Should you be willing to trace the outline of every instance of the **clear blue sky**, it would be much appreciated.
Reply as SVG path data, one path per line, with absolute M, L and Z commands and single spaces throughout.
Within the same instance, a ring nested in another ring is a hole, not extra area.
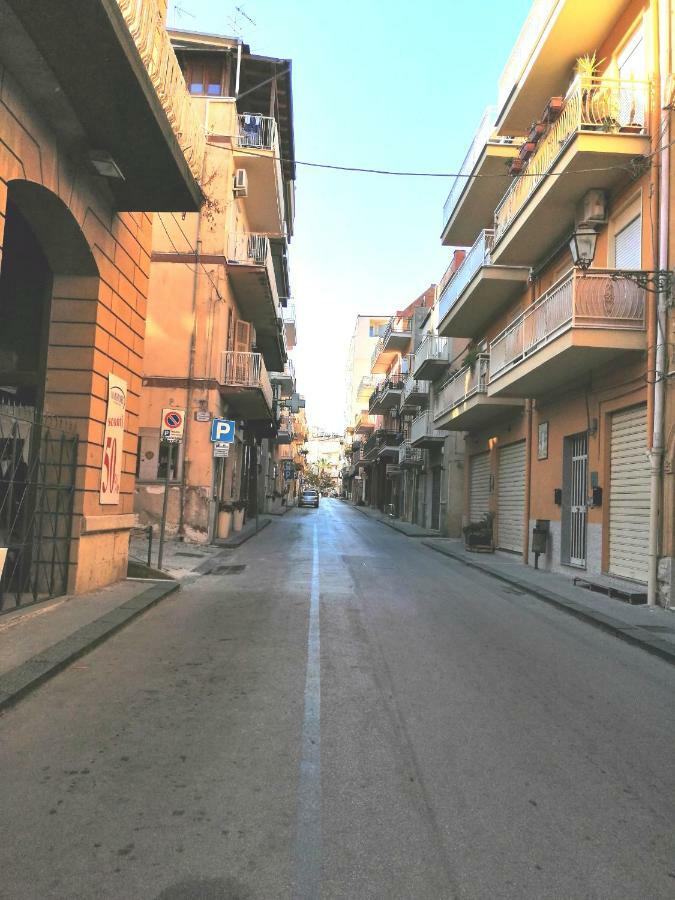
M 297 0 L 238 0 L 238 4 L 213 0 L 170 0 L 169 8 L 182 7 L 184 15 L 170 14 L 170 25 L 191 30 L 232 35 L 236 4 L 257 24 L 238 16 L 239 34 L 255 53 L 292 58 L 297 160 L 392 169 L 451 172 L 459 167 L 485 107 L 495 102 L 497 80 L 530 6 L 530 0 L 475 0 L 467 4 L 443 0 L 340 0 L 336 2 Z M 345 368 L 348 345 L 356 313 L 389 314 L 409 303 L 431 283 L 439 281 L 451 253 L 440 245 L 442 209 L 450 184 L 449 179 L 404 178 L 325 171 L 298 166 L 296 230 L 290 249 L 292 287 L 297 313 L 298 346 L 294 353 L 299 391 L 306 396 L 309 424 L 340 432 L 343 427 Z

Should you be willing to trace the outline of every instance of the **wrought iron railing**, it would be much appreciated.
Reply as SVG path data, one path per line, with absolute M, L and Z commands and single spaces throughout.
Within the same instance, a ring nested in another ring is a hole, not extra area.
M 584 273 L 574 270 L 555 283 L 542 297 L 507 326 L 490 344 L 490 383 L 568 329 L 577 327 L 619 330 L 645 330 L 645 291 L 633 282 L 608 270 L 600 271 L 594 270 Z
M 514 180 L 495 211 L 494 240 L 496 244 L 539 185 L 553 169 L 556 162 L 571 139 L 579 132 L 600 132 L 608 134 L 632 133 L 648 134 L 650 87 L 648 82 L 629 80 L 620 81 L 602 77 L 592 78 L 577 76 L 569 88 L 561 114 L 538 143 L 523 172 Z
M 203 160 L 205 151 L 205 131 L 203 123 L 198 115 L 186 86 L 185 80 L 166 30 L 163 18 L 156 0 L 116 0 L 144 64 L 191 171 L 196 180 L 201 181 Z
M 447 225 L 452 215 L 476 165 L 487 143 L 500 144 L 507 144 L 522 143 L 520 139 L 499 136 L 494 134 L 494 125 L 497 111 L 494 106 L 489 106 L 485 110 L 468 151 L 453 182 L 443 208 L 443 228 Z
M 221 362 L 220 383 L 227 386 L 253 388 L 260 389 L 270 409 L 272 408 L 273 393 L 269 377 L 262 355 L 256 352 L 229 351 L 222 351 Z
M 412 368 L 413 373 L 425 362 L 429 360 L 449 360 L 449 343 L 448 338 L 432 334 L 428 334 L 423 340 L 415 352 Z
M 0 612 L 6 612 L 21 606 L 67 593 L 78 442 L 77 433 L 64 429 L 60 421 L 38 415 L 33 408 L 0 404 Z
M 239 147 L 276 151 L 278 147 L 278 126 L 274 118 L 252 113 L 242 113 L 238 117 L 237 143 Z
M 490 253 L 493 241 L 493 232 L 490 228 L 482 231 L 462 262 L 455 275 L 448 283 L 439 299 L 439 322 L 441 322 L 456 303 L 463 292 L 481 267 L 490 263 Z
M 489 354 L 480 354 L 472 367 L 466 366 L 461 369 L 435 394 L 433 408 L 434 419 L 439 419 L 477 394 L 484 394 L 487 390 L 489 366 Z
M 228 262 L 264 266 L 271 258 L 271 253 L 269 239 L 267 235 L 243 232 L 231 232 L 228 237 L 228 252 L 227 256 Z

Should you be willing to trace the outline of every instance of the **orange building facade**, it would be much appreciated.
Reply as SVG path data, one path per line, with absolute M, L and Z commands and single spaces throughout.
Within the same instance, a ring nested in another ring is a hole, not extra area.
M 174 31 L 170 35 L 190 92 L 193 109 L 205 126 L 207 141 L 202 177 L 207 202 L 199 213 L 189 215 L 159 214 L 154 219 L 146 345 L 142 384 L 135 507 L 142 523 L 159 523 L 168 468 L 169 488 L 168 531 L 192 541 L 212 541 L 227 537 L 230 529 L 241 527 L 243 515 L 282 511 L 297 495 L 298 469 L 294 462 L 304 438 L 294 374 L 288 354 L 295 344 L 295 312 L 289 300 L 288 244 L 293 232 L 294 186 L 291 61 L 257 56 L 236 39 Z M 185 434 L 181 445 L 169 445 L 160 440 L 162 410 L 171 406 L 186 410 Z M 210 424 L 215 417 L 235 421 L 235 439 L 226 458 L 214 458 Z
M 493 546 L 548 569 L 586 578 L 613 576 L 629 590 L 648 590 L 651 602 L 670 603 L 672 556 L 672 402 L 666 348 L 666 295 L 649 272 L 669 269 L 671 184 L 667 149 L 672 100 L 671 21 L 655 1 L 582 3 L 536 3 L 502 76 L 498 107 L 487 112 L 463 166 L 463 174 L 477 177 L 457 179 L 445 204 L 443 242 L 470 247 L 463 263 L 441 293 L 438 304 L 438 334 L 469 341 L 458 371 L 434 385 L 434 421 L 438 428 L 466 433 L 464 523 L 488 522 Z M 574 234 L 595 246 L 591 259 L 587 248 L 573 254 L 570 243 Z
M 165 3 L 124 0 L 111 4 L 31 4 L 9 1 L 3 14 L 3 49 L 0 61 L 0 436 L 0 608 L 5 609 L 70 591 L 82 592 L 126 576 L 129 535 L 134 521 L 133 494 L 152 229 L 151 211 L 196 211 L 203 201 L 199 182 L 205 138 L 181 82 L 167 82 L 180 71 L 163 27 Z M 121 93 L 125 98 L 124 110 L 116 100 Z

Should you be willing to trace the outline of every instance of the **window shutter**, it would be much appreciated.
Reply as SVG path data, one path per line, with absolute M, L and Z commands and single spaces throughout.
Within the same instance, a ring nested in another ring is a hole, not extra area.
M 638 216 L 615 235 L 615 268 L 620 269 L 641 269 L 641 216 Z
M 242 320 L 237 320 L 235 327 L 235 352 L 249 352 L 251 347 L 251 324 Z

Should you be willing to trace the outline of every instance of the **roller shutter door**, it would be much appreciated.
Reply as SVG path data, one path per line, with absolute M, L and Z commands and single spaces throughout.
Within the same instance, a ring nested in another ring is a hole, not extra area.
M 490 462 L 489 452 L 472 457 L 470 461 L 470 522 L 478 522 L 489 512 Z
M 611 574 L 643 582 L 647 581 L 648 569 L 650 470 L 647 452 L 647 416 L 646 405 L 617 413 L 612 416 L 611 433 L 610 503 L 609 518 L 609 570 Z
M 522 553 L 524 536 L 525 492 L 525 441 L 503 447 L 499 452 L 498 481 L 498 547 Z

